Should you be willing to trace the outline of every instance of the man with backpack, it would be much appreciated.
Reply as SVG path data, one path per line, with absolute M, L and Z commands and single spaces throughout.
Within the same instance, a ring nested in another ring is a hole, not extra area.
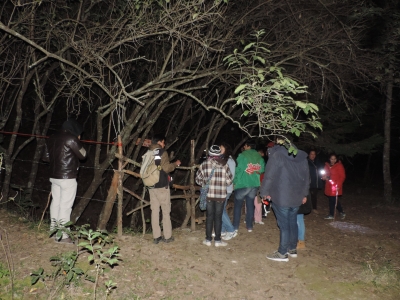
M 161 135 L 156 135 L 152 138 L 149 150 L 153 152 L 155 165 L 158 167 L 159 173 L 159 181 L 151 188 L 149 188 L 151 215 L 151 220 L 154 242 L 157 245 L 161 240 L 167 243 L 175 241 L 172 235 L 172 226 L 170 217 L 171 205 L 169 183 L 169 173 L 175 170 L 175 168 L 181 164 L 180 160 L 170 164 L 168 152 L 165 149 L 165 137 Z M 163 217 L 162 218 L 164 239 L 162 238 L 159 220 L 159 216 L 160 208 L 161 208 Z

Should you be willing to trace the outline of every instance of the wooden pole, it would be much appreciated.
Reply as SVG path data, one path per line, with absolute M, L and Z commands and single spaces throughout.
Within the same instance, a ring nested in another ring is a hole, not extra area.
M 196 206 L 195 189 L 194 182 L 195 184 L 195 169 L 194 167 L 195 163 L 194 144 L 194 140 L 191 140 L 190 162 L 190 166 L 193 168 L 190 171 L 190 192 L 192 197 L 190 198 L 191 210 L 191 231 L 195 231 L 196 229 L 195 210 Z
M 123 172 L 123 163 L 122 159 L 118 159 L 118 171 L 119 175 L 118 182 L 118 192 L 117 190 L 118 196 L 118 211 L 117 216 L 118 224 L 117 222 L 118 232 L 118 237 L 121 238 L 122 236 L 122 215 L 123 195 L 123 185 L 122 185 L 124 173 Z M 118 152 L 122 157 L 122 140 L 120 135 L 118 135 Z

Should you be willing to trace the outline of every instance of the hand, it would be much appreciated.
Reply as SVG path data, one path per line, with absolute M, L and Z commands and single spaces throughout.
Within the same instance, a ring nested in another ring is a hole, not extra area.
M 179 160 L 178 159 L 175 163 L 177 167 L 178 165 L 178 168 L 181 164 L 181 161 Z
M 302 204 L 305 204 L 307 200 L 307 197 L 304 197 L 302 201 Z

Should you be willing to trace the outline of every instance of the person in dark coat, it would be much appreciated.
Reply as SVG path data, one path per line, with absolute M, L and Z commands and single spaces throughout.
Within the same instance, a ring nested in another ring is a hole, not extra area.
M 318 191 L 322 189 L 323 187 L 323 183 L 320 172 L 324 169 L 322 165 L 320 164 L 316 158 L 316 151 L 314 150 L 310 150 L 312 151 L 309 151 L 308 159 L 308 163 L 310 175 L 310 189 L 309 191 L 312 204 L 313 212 L 318 213 L 317 208 L 317 199 Z
M 77 190 L 77 177 L 79 169 L 79 161 L 86 158 L 86 151 L 81 144 L 80 140 L 83 129 L 81 125 L 74 119 L 69 119 L 63 123 L 62 128 L 60 132 L 50 137 L 46 144 L 42 159 L 50 163 L 50 176 L 52 200 L 50 208 L 50 214 L 51 220 L 50 231 L 62 226 L 70 221 L 70 217 Z M 57 243 L 74 244 L 73 240 L 69 236 L 66 229 L 61 238 L 56 240 Z
M 280 232 L 280 241 L 278 250 L 271 254 L 267 255 L 267 259 L 278 261 L 288 261 L 288 255 L 292 257 L 297 257 L 297 252 L 296 248 L 298 239 L 297 212 L 301 204 L 306 202 L 309 188 L 309 172 L 306 152 L 298 150 L 296 155 L 288 154 L 288 150 L 283 146 L 277 145 L 268 149 L 269 160 L 265 169 L 264 178 L 261 185 L 260 192 L 261 197 L 272 200 L 272 208 L 275 214 Z

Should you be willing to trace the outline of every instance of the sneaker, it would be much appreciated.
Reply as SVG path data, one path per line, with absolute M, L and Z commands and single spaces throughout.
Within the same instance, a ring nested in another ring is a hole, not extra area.
M 74 241 L 69 237 L 64 239 L 59 240 L 55 240 L 56 243 L 64 244 L 68 244 L 73 245 L 74 243 Z
M 334 217 L 330 215 L 327 216 L 323 219 L 330 220 L 334 219 Z
M 283 255 L 281 254 L 277 251 L 273 252 L 275 253 L 269 254 L 267 255 L 266 258 L 272 260 L 277 261 L 281 261 L 285 262 L 289 261 L 288 256 L 288 254 Z
M 297 250 L 295 249 L 291 250 L 289 250 L 286 254 L 291 257 L 295 257 L 293 258 L 297 257 Z
M 346 215 L 343 211 L 341 214 L 340 212 L 341 219 L 345 219 Z
M 203 244 L 207 246 L 211 246 L 211 241 L 207 240 L 205 240 L 204 239 Z
M 221 235 L 221 237 L 223 237 L 227 235 L 227 232 L 222 232 Z
M 154 239 L 153 242 L 154 244 L 158 244 L 159 242 L 163 240 L 163 239 L 160 235 L 160 237 Z
M 229 232 L 224 236 L 221 238 L 224 240 L 229 240 L 237 236 L 237 231 L 232 231 L 234 232 Z
M 174 237 L 170 237 L 169 239 L 165 239 L 164 237 L 163 242 L 168 243 L 173 242 L 174 241 Z
M 253 230 L 252 229 L 248 229 L 248 231 L 250 234 Z
M 260 222 L 255 222 L 255 224 L 263 225 L 266 224 L 262 221 L 258 221 Z
M 216 246 L 214 247 L 223 247 L 228 245 L 226 242 L 222 241 L 215 241 L 214 245 Z

